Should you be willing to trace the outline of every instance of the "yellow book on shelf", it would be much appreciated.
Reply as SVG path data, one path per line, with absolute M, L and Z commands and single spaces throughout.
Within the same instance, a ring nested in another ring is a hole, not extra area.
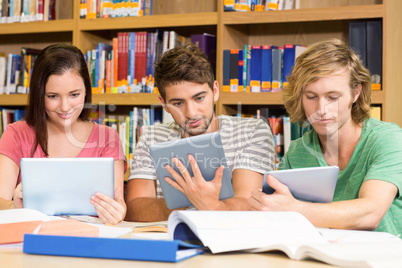
M 371 107 L 371 117 L 375 118 L 381 121 L 382 120 L 382 116 L 381 115 L 382 111 L 381 107 L 377 106 L 373 106 L 375 107 Z

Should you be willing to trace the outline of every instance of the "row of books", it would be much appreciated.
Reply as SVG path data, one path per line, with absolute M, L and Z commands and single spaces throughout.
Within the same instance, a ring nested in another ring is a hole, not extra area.
M 137 16 L 152 15 L 152 6 L 153 0 L 80 0 L 80 18 L 83 19 L 108 18 L 122 17 L 133 16 Z
M 27 22 L 38 21 L 47 21 L 56 19 L 56 0 L 0 0 L 0 5 L 1 23 Z
M 26 47 L 22 47 L 20 55 L 11 53 L 6 56 L 4 53 L 0 53 L 0 94 L 10 94 L 19 93 L 24 94 L 29 93 L 29 88 L 30 78 L 34 62 L 41 50 Z
M 305 51 L 306 46 L 300 45 L 287 44 L 283 46 L 257 45 L 245 45 L 243 50 L 234 49 L 230 50 L 224 50 L 223 55 L 223 86 L 222 88 L 224 92 L 280 92 L 287 83 L 287 78 L 295 62 L 295 60 L 301 53 Z
M 153 93 L 157 93 L 154 81 L 154 64 L 159 61 L 163 53 L 174 47 L 183 45 L 185 42 L 185 38 L 174 31 L 163 31 L 156 30 L 156 32 L 120 32 L 112 41 L 112 46 L 100 42 L 94 50 L 87 51 L 86 58 L 92 78 L 92 83 L 93 93 L 136 93 L 140 92 Z M 215 63 L 216 55 L 216 36 L 208 34 L 195 34 L 191 36 L 191 41 L 197 44 Z
M 169 122 L 173 120 L 171 116 L 163 110 L 161 106 L 157 106 L 155 107 L 147 108 L 133 107 L 128 116 L 126 115 L 111 115 L 105 116 L 104 113 L 99 110 L 93 110 L 90 115 L 90 120 L 98 123 L 99 124 L 107 125 L 115 129 L 118 133 L 123 146 L 124 152 L 128 160 L 131 160 L 135 148 L 141 134 L 142 134 L 145 127 L 156 124 Z
M 300 6 L 299 1 L 289 0 L 224 0 L 224 11 L 238 11 L 242 12 L 253 11 L 262 11 L 283 10 L 287 10 L 297 8 Z

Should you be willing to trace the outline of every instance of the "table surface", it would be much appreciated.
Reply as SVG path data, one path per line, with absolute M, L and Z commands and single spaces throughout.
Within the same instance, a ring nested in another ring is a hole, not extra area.
M 0 249 L 0 266 L 10 268 L 38 268 L 49 267 L 62 268 L 66 267 L 83 268 L 101 268 L 150 267 L 154 268 L 173 267 L 190 267 L 194 268 L 201 267 L 229 267 L 233 268 L 240 267 L 279 267 L 284 268 L 288 267 L 295 268 L 314 268 L 335 267 L 323 263 L 312 260 L 295 261 L 290 259 L 284 254 L 276 252 L 253 254 L 241 253 L 219 254 L 218 255 L 206 254 L 195 256 L 177 263 L 148 262 L 140 261 L 118 260 L 106 259 L 84 258 L 55 256 L 33 255 L 23 253 L 21 249 L 3 249 Z

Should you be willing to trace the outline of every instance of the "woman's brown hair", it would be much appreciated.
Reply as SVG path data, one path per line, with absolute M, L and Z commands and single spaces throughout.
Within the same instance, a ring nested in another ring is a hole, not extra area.
M 45 99 L 46 85 L 50 76 L 53 75 L 61 75 L 68 71 L 72 71 L 79 75 L 83 80 L 85 87 L 85 105 L 79 117 L 82 120 L 87 120 L 90 112 L 91 97 L 92 95 L 90 78 L 86 62 L 81 51 L 75 46 L 64 44 L 54 44 L 56 45 L 51 45 L 42 50 L 35 61 L 30 82 L 30 86 L 29 101 L 27 109 L 27 113 L 25 119 L 28 125 L 33 127 L 35 134 L 35 142 L 31 151 L 31 155 L 32 157 L 39 144 L 46 156 L 48 156 L 48 150 L 47 145 L 48 141 L 47 128 L 47 115 L 45 111 Z

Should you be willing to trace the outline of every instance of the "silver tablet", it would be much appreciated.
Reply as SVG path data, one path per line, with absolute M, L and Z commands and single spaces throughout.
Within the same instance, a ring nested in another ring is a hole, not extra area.
M 269 186 L 266 179 L 268 174 L 270 174 L 288 187 L 293 196 L 297 199 L 305 201 L 323 203 L 332 202 L 338 177 L 339 170 L 339 166 L 326 166 L 322 167 L 301 168 L 284 170 L 271 171 L 264 173 L 263 186 L 263 193 L 272 194 L 275 190 Z
M 219 199 L 221 200 L 230 198 L 234 196 L 231 180 L 231 175 L 228 169 L 224 152 L 219 132 L 213 132 L 192 137 L 151 145 L 149 149 L 164 196 L 168 208 L 173 209 L 185 207 L 192 205 L 185 195 L 166 182 L 164 178 L 167 177 L 173 178 L 165 168 L 167 164 L 171 165 L 180 175 L 179 169 L 172 162 L 172 157 L 177 157 L 185 166 L 193 177 L 191 166 L 187 158 L 189 154 L 193 155 L 196 160 L 204 179 L 209 181 L 214 179 L 216 170 L 219 166 L 224 165 L 224 169 L 221 189 Z
M 90 202 L 91 196 L 98 192 L 114 197 L 114 158 L 81 158 L 22 158 L 20 162 L 21 164 L 21 175 L 23 199 L 24 208 L 36 209 L 48 215 L 97 215 L 94 207 Z

